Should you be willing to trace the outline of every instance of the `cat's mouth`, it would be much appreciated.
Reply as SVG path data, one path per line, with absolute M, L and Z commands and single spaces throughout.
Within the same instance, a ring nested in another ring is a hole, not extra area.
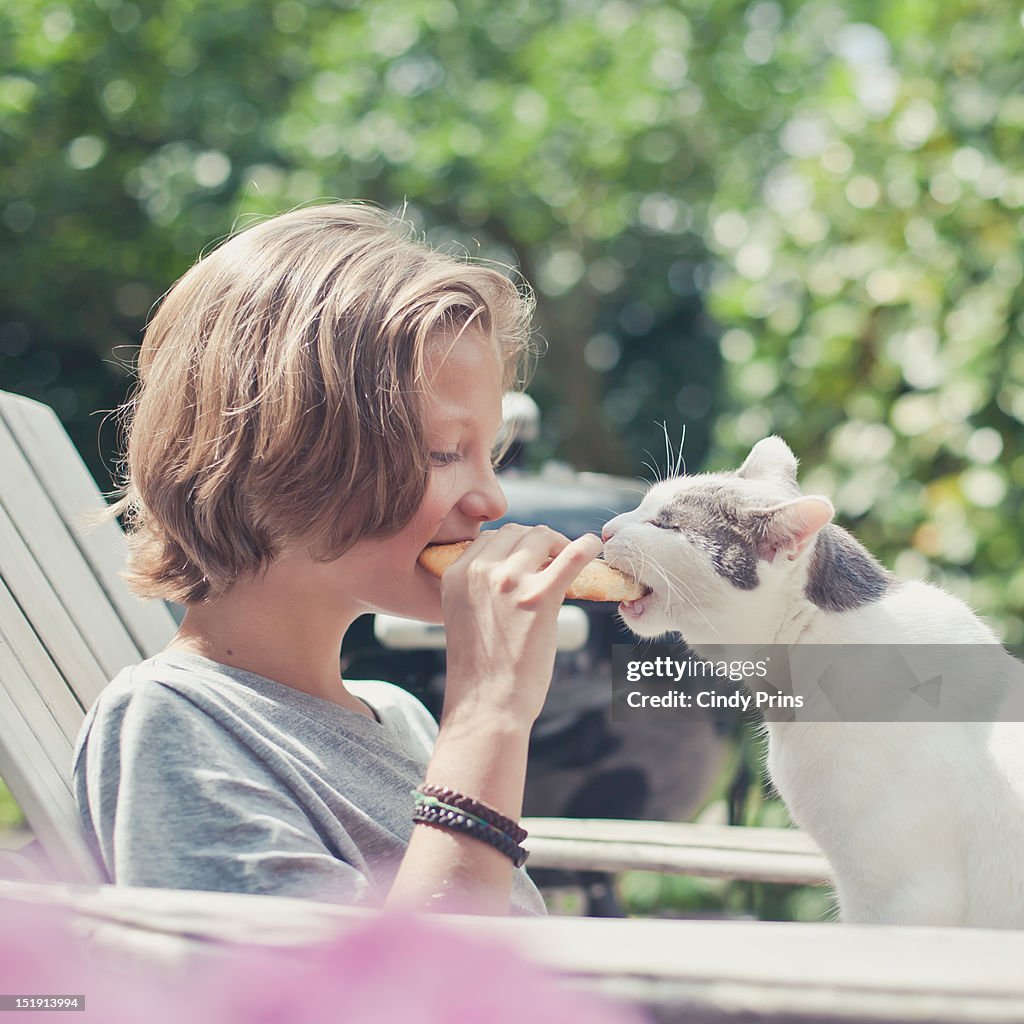
M 614 557 L 608 558 L 606 550 L 607 564 L 611 567 L 637 583 L 643 590 L 641 597 L 619 602 L 618 611 L 625 617 L 639 618 L 653 601 L 655 596 L 652 587 L 637 576 L 633 565 L 628 561 L 623 561 Z
M 646 608 L 646 604 L 652 596 L 652 592 L 648 589 L 644 596 L 635 600 L 621 602 L 619 605 L 619 611 L 625 615 L 635 617 L 639 617 L 643 615 Z
M 625 617 L 640 618 L 656 598 L 652 588 L 642 580 L 636 579 L 637 583 L 643 588 L 643 594 L 638 598 L 620 602 L 618 608 L 619 612 Z

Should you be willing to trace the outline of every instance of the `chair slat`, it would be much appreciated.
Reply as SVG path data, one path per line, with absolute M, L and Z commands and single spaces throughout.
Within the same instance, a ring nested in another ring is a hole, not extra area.
M 0 501 L 34 559 L 58 596 L 97 660 L 109 677 L 124 665 L 140 661 L 139 652 L 64 523 L 5 424 L 0 423 L 0 461 L 5 479 Z
M 688 847 L 685 842 L 656 844 L 583 840 L 554 840 L 530 836 L 526 841 L 532 868 L 542 868 L 613 873 L 628 871 L 648 871 L 720 879 L 740 879 L 765 883 L 800 885 L 827 885 L 834 879 L 825 857 L 766 852 L 754 852 L 728 848 Z
M 41 699 L 36 703 L 20 700 L 17 704 L 10 693 L 17 692 L 21 698 L 32 690 L 32 683 L 6 643 L 0 637 L 0 677 L 5 683 L 0 689 L 0 774 L 12 790 L 33 832 L 41 843 L 48 857 L 64 879 L 85 882 L 100 882 L 102 878 L 82 838 L 77 811 L 70 785 L 71 747 L 48 712 Z M 61 771 L 58 761 L 67 765 Z
M 90 706 L 109 679 L 109 674 L 98 662 L 57 594 L 31 554 L 4 508 L 0 504 L 0 575 L 26 618 L 30 622 L 63 677 L 84 708 Z
M 45 711 L 45 722 L 37 728 L 48 750 L 56 746 L 56 737 L 47 726 L 51 722 L 67 744 L 67 762 L 84 718 L 84 709 L 61 674 L 5 584 L 0 579 L 0 644 L 4 645 L 10 657 L 15 659 L 24 671 L 22 675 L 12 674 L 3 678 L 3 685 L 11 697 L 23 710 L 37 705 Z M 71 767 L 68 763 L 64 768 L 64 775 L 69 774 Z
M 98 662 L 72 618 L 28 549 L 4 508 L 0 505 L 0 576 L 49 653 L 51 658 L 85 709 L 109 680 L 109 675 Z
M 658 821 L 567 818 L 545 818 L 525 818 L 524 827 L 530 830 L 531 837 L 561 840 L 587 840 L 655 844 L 684 844 L 690 847 L 726 848 L 755 852 L 767 852 L 798 855 L 821 856 L 821 851 L 808 835 L 794 828 L 751 827 Z
M 36 478 L 60 516 L 138 650 L 147 658 L 162 649 L 175 631 L 176 622 L 164 602 L 142 600 L 133 595 L 118 575 L 126 563 L 127 547 L 121 530 L 113 520 L 98 521 L 97 517 L 107 506 L 89 471 L 69 439 L 57 416 L 49 407 L 20 396 L 0 392 L 0 416 Z

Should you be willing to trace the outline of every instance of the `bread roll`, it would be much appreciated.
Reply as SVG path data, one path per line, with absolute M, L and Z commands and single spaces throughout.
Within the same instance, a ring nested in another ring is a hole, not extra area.
M 637 600 L 646 593 L 646 588 L 600 560 L 595 560 L 586 565 L 567 590 L 566 598 L 577 600 L 618 602 Z M 463 541 L 450 544 L 429 545 L 419 556 L 419 562 L 428 572 L 439 578 L 449 566 L 459 558 L 472 541 Z

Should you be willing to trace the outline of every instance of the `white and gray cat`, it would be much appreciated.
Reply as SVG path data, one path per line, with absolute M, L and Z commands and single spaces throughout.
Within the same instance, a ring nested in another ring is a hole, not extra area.
M 619 609 L 627 626 L 642 638 L 677 632 L 695 652 L 728 644 L 970 644 L 999 646 L 998 638 L 959 599 L 928 583 L 897 579 L 849 534 L 831 522 L 835 511 L 828 498 L 802 495 L 797 482 L 797 459 L 780 438 L 759 441 L 739 470 L 679 477 L 655 483 L 636 510 L 610 520 L 604 528 L 605 559 L 637 576 L 652 593 Z M 848 922 L 1024 928 L 1024 726 L 1018 722 L 768 722 L 768 771 L 792 818 L 818 842 L 834 870 L 841 919 Z M 982 681 L 964 677 L 955 682 L 967 691 Z

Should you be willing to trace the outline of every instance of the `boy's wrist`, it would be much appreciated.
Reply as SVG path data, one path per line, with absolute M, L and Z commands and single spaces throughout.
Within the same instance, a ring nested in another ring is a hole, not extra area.
M 455 735 L 476 735 L 483 732 L 492 734 L 499 739 L 506 738 L 511 739 L 524 734 L 528 736 L 532 728 L 535 717 L 523 710 L 475 696 L 450 705 L 446 700 L 439 721 L 439 729 L 448 731 Z
M 443 718 L 424 782 L 449 787 L 489 805 L 515 821 L 521 816 L 530 728 L 498 715 L 483 716 L 453 714 Z

